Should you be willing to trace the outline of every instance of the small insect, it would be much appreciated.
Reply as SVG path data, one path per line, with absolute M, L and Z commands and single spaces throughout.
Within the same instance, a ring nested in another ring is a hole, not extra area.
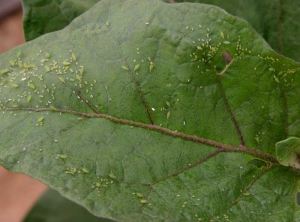
M 77 59 L 75 54 L 73 52 L 72 54 L 72 58 L 75 62 L 76 60 Z
M 5 69 L 1 71 L 1 74 L 5 74 L 9 72 L 9 69 Z
M 11 85 L 13 88 L 17 88 L 19 86 L 15 83 L 11 83 Z
M 140 65 L 141 64 L 137 64 L 136 66 L 135 64 L 134 71 L 135 71 L 139 69 Z
M 85 174 L 89 173 L 89 170 L 87 168 L 82 168 L 83 173 L 87 173 Z
M 116 176 L 115 175 L 111 173 L 112 174 L 108 174 L 109 177 L 113 179 L 116 179 Z
M 65 80 L 61 77 L 59 77 L 59 80 L 63 83 L 65 83 Z
M 167 114 L 167 118 L 168 120 L 171 114 L 169 110 Z
M 223 39 L 225 38 L 223 37 L 225 37 L 223 32 L 221 30 L 220 34 Z
M 127 71 L 129 71 L 129 68 L 126 66 L 121 66 L 122 68 L 123 69 Z

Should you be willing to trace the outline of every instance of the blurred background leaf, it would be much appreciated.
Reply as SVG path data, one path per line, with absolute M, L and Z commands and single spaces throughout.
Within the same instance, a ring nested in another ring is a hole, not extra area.
M 55 31 L 59 30 L 67 26 L 72 20 L 91 8 L 91 7 L 100 0 L 23 0 L 23 4 L 24 18 L 23 20 L 24 24 L 24 31 L 26 40 L 29 41 L 34 39 L 44 34 Z
M 100 218 L 93 215 L 84 208 L 60 195 L 58 192 L 51 189 L 49 189 L 40 199 L 32 209 L 23 222 L 111 222 L 113 221 L 105 218 Z

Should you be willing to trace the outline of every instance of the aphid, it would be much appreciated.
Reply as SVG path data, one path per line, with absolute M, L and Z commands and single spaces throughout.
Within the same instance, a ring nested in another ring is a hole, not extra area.
M 84 67 L 82 66 L 80 70 L 80 74 L 83 75 L 84 71 Z
M 59 77 L 59 80 L 64 83 L 65 83 L 64 79 L 61 77 Z
M 58 109 L 54 106 L 49 106 L 51 110 L 56 110 Z
M 167 114 L 167 118 L 168 120 L 171 114 L 169 110 Z
M 143 197 L 143 194 L 141 193 L 137 193 L 135 194 L 139 197 Z
M 11 66 L 14 66 L 15 65 L 15 61 L 11 60 L 9 62 Z
M 112 174 L 108 174 L 109 177 L 113 179 L 116 179 L 116 176 L 115 175 L 111 173 Z
M 83 173 L 89 173 L 89 170 L 86 168 L 82 168 Z
M 13 83 L 11 83 L 11 85 L 13 88 L 17 88 L 19 86 L 17 84 Z
M 66 61 L 63 61 L 63 65 L 66 66 L 70 65 L 70 62 Z
M 129 68 L 126 66 L 121 66 L 124 70 L 129 71 Z
M 57 154 L 57 157 L 62 159 L 66 159 L 67 157 L 67 155 L 61 154 Z
M 170 107 L 170 102 L 166 101 L 166 105 Z
M 276 70 L 274 68 L 270 68 L 268 69 L 270 72 L 274 72 Z
M 22 52 L 21 51 L 20 49 L 17 54 L 18 59 L 20 57 Z
M 136 66 L 135 64 L 134 71 L 135 71 L 139 69 L 140 65 L 141 64 L 137 64 Z
M 77 75 L 76 74 L 76 78 L 80 81 L 81 81 L 81 76 Z
M 154 64 L 151 62 L 150 61 L 149 69 L 150 73 L 153 69 L 154 67 Z
M 140 199 L 140 203 L 144 204 L 148 202 L 147 201 L 146 199 L 142 199 L 141 201 Z
M 32 100 L 32 96 L 30 94 L 27 98 L 27 102 L 30 102 Z
M 32 84 L 28 82 L 28 86 L 33 89 L 36 89 L 36 87 Z
M 278 78 L 274 75 L 275 76 L 273 76 L 275 81 L 278 83 L 280 83 Z
M 231 43 L 228 41 L 223 41 L 223 43 L 227 45 Z
M 221 30 L 220 34 L 223 39 L 224 39 L 224 34 Z
M 72 54 L 72 58 L 75 62 L 76 60 L 77 59 L 75 54 L 73 52 Z
M 9 70 L 7 69 L 5 69 L 1 71 L 1 74 L 5 74 L 9 72 Z
M 40 123 L 43 122 L 44 118 L 43 116 L 39 118 L 38 119 L 39 124 Z

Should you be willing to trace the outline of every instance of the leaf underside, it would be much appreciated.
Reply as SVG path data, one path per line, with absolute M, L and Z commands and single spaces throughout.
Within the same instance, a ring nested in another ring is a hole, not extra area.
M 275 156 L 275 143 L 292 136 L 299 136 L 299 96 L 300 91 L 299 64 L 275 53 L 247 22 L 232 16 L 217 7 L 198 4 L 167 4 L 160 1 L 121 0 L 115 1 L 103 0 L 86 13 L 76 19 L 64 30 L 45 35 L 0 56 L 0 123 L 0 163 L 11 171 L 22 172 L 40 180 L 57 190 L 63 195 L 80 204 L 96 215 L 123 221 L 279 221 L 297 221 L 300 217 L 296 199 L 298 189 L 298 170 L 279 165 Z M 223 53 L 229 54 L 232 59 L 228 64 L 223 62 Z

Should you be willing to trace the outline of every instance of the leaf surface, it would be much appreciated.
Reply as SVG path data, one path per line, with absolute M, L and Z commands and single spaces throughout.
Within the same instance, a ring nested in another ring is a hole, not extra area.
M 167 4 L 160 1 L 142 1 L 138 0 L 116 1 L 103 0 L 86 13 L 76 19 L 64 30 L 48 34 L 0 56 L 1 85 L 0 90 L 0 148 L 0 163 L 11 171 L 25 173 L 44 182 L 65 196 L 82 205 L 96 215 L 123 221 L 279 221 L 297 221 L 300 217 L 296 197 L 299 189 L 297 168 L 281 166 L 276 159 L 275 144 L 289 137 L 299 137 L 299 114 L 300 94 L 299 64 L 274 52 L 246 21 L 232 16 L 217 7 L 199 4 Z M 221 55 L 225 52 L 231 55 L 232 59 L 227 65 Z
M 186 0 L 185 2 L 193 2 L 204 3 L 218 6 L 232 14 L 238 16 L 247 20 L 262 37 L 269 43 L 271 47 L 279 53 L 294 59 L 300 62 L 300 57 L 299 53 L 300 47 L 299 39 L 300 33 L 299 13 L 300 7 L 300 2 L 291 0 L 285 1 L 263 0 L 265 1 L 241 0 L 230 0 L 226 1 L 220 0 Z M 180 0 L 174 0 L 174 2 L 184 2 Z M 166 2 L 170 2 L 169 0 L 165 0 Z

